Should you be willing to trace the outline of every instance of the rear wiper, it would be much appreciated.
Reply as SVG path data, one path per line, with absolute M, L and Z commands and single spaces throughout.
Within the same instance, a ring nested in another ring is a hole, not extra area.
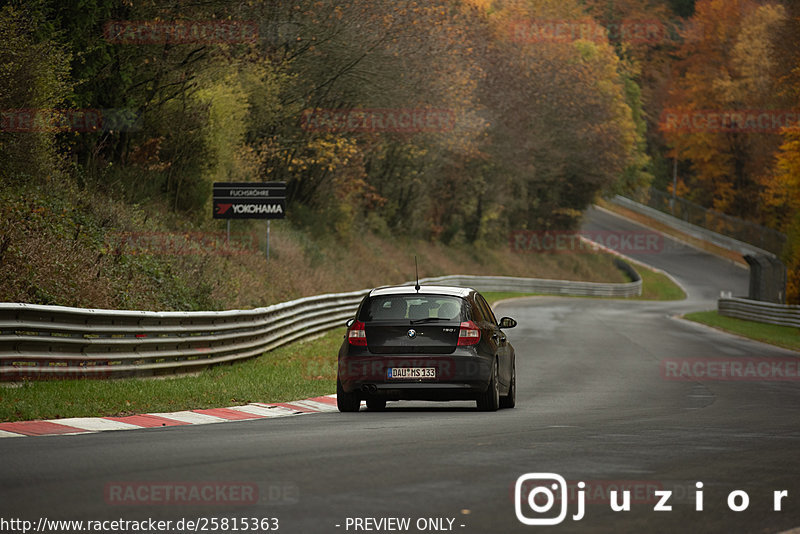
M 429 317 L 427 318 L 423 318 L 415 320 L 411 320 L 409 324 L 417 324 L 426 322 L 439 321 L 451 321 L 451 319 L 448 319 L 436 317 Z

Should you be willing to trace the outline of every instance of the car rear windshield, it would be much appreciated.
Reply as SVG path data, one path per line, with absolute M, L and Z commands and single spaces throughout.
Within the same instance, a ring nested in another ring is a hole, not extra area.
M 362 307 L 359 320 L 364 322 L 379 321 L 411 321 L 427 319 L 435 319 L 460 321 L 462 314 L 462 300 L 458 297 L 435 295 L 414 294 L 412 295 L 397 295 L 373 296 Z

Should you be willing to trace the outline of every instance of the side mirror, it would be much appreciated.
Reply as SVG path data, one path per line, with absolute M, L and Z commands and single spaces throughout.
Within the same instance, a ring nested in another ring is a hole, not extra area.
M 499 325 L 501 329 L 508 329 L 513 328 L 517 326 L 517 321 L 509 317 L 503 317 L 500 321 Z
M 346 323 L 346 327 L 350 327 L 354 324 L 355 320 L 355 318 L 350 318 Z

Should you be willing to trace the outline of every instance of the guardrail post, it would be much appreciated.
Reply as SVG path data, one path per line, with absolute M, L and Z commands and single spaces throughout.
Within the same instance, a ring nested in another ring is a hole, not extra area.
M 760 254 L 744 255 L 744 258 L 750 267 L 750 278 L 748 299 L 753 300 L 784 304 L 786 292 L 786 267 L 777 257 Z
M 751 300 L 761 300 L 762 290 L 762 283 L 763 279 L 762 272 L 762 265 L 757 255 L 744 255 L 743 257 L 750 267 L 748 298 Z

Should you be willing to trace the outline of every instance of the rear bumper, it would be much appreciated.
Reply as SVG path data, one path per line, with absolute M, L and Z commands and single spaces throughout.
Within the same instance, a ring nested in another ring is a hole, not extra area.
M 357 392 L 366 397 L 381 397 L 390 400 L 448 400 L 473 399 L 488 388 L 492 362 L 473 353 L 466 354 L 434 355 L 354 355 L 340 354 L 338 364 L 338 378 L 344 390 L 349 393 Z M 389 370 L 398 368 L 420 368 L 437 370 L 435 378 L 390 378 Z

